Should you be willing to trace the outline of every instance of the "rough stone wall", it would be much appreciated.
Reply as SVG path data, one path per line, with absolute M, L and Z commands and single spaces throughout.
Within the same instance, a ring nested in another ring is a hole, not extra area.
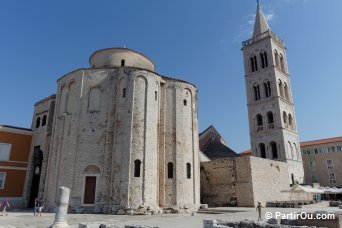
M 252 172 L 251 172 L 253 187 L 254 202 L 254 206 L 256 206 L 257 202 L 261 202 L 265 206 L 268 201 L 278 201 L 283 199 L 283 191 L 289 190 L 288 175 L 288 167 L 287 163 L 269 160 L 250 156 L 249 158 Z
M 221 159 L 201 163 L 201 202 L 211 205 L 235 205 L 243 207 L 252 207 L 256 206 L 259 200 L 264 206 L 267 201 L 283 200 L 283 195 L 282 191 L 289 190 L 287 163 L 275 161 L 249 156 L 251 157 L 245 157 Z
M 236 196 L 236 180 L 234 174 L 234 159 L 218 159 L 206 162 L 201 162 L 201 203 L 215 206 L 230 205 L 232 204 L 231 200 Z
M 113 67 L 101 69 L 83 69 L 75 71 L 59 79 L 53 132 L 51 148 L 52 154 L 48 168 L 49 174 L 45 186 L 48 190 L 46 194 L 47 207 L 54 207 L 56 189 L 60 186 L 65 186 L 71 189 L 70 207 L 76 210 L 80 208 L 111 213 L 117 213 L 122 207 L 126 210 L 139 210 L 146 209 L 157 212 L 159 207 L 166 208 L 171 207 L 179 211 L 192 210 L 199 206 L 199 169 L 197 103 L 196 88 L 188 83 L 160 76 L 155 73 L 140 69 L 128 67 Z M 90 175 L 96 177 L 96 192 L 95 203 L 91 205 L 84 205 L 85 178 Z M 174 178 L 167 178 L 167 164 L 170 160 L 174 165 Z M 140 163 L 140 177 L 135 176 L 135 163 L 138 159 Z M 191 165 L 191 176 L 187 178 L 186 163 Z M 89 173 L 89 167 L 99 171 Z M 97 99 L 100 105 L 96 105 Z
M 247 157 L 243 157 L 239 158 L 234 158 L 235 162 L 236 178 L 237 185 L 236 187 L 236 191 L 235 196 L 236 194 L 237 205 L 242 207 L 244 206 L 248 207 L 253 206 L 254 200 L 255 200 L 255 196 L 253 192 L 255 182 L 253 182 L 252 175 L 252 173 L 256 171 L 252 169 L 251 160 Z M 262 159 L 265 160 L 267 159 Z

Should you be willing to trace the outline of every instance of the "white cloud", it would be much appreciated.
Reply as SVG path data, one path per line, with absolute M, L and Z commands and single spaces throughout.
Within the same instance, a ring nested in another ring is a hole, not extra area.
M 274 13 L 270 13 L 265 15 L 265 19 L 269 22 L 273 20 L 275 16 L 275 14 Z

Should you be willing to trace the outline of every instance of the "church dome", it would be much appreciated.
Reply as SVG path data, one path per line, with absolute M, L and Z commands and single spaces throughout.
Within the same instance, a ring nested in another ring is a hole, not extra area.
M 134 67 L 149 70 L 154 72 L 155 68 L 154 63 L 149 59 L 145 56 L 133 50 L 126 48 L 109 48 L 105 49 L 99 50 L 95 52 L 90 56 L 89 61 L 90 65 L 95 68 L 108 67 L 112 66 L 116 67 L 121 66 Z

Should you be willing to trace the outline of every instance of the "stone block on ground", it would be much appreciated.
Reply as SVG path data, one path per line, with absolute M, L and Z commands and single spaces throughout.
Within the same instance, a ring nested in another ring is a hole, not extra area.
M 207 209 L 208 208 L 208 204 L 201 204 L 200 207 L 200 209 Z
M 270 224 L 278 224 L 278 220 L 274 218 L 270 218 L 272 219 L 268 219 L 267 223 Z
M 298 220 L 285 219 L 281 219 L 280 222 L 281 225 L 285 225 L 296 226 L 298 224 L 297 221 Z
M 101 224 L 97 223 L 80 223 L 78 226 L 78 228 L 99 228 Z

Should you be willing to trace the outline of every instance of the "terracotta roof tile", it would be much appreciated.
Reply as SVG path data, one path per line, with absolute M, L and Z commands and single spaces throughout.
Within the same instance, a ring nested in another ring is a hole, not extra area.
M 301 147 L 309 146 L 313 145 L 324 144 L 338 142 L 340 142 L 338 141 L 342 142 L 342 137 L 336 137 L 332 138 L 322 139 L 317 140 L 302 142 L 300 144 Z
M 251 150 L 247 150 L 242 152 L 241 151 L 240 155 L 248 155 L 252 153 L 252 151 Z

